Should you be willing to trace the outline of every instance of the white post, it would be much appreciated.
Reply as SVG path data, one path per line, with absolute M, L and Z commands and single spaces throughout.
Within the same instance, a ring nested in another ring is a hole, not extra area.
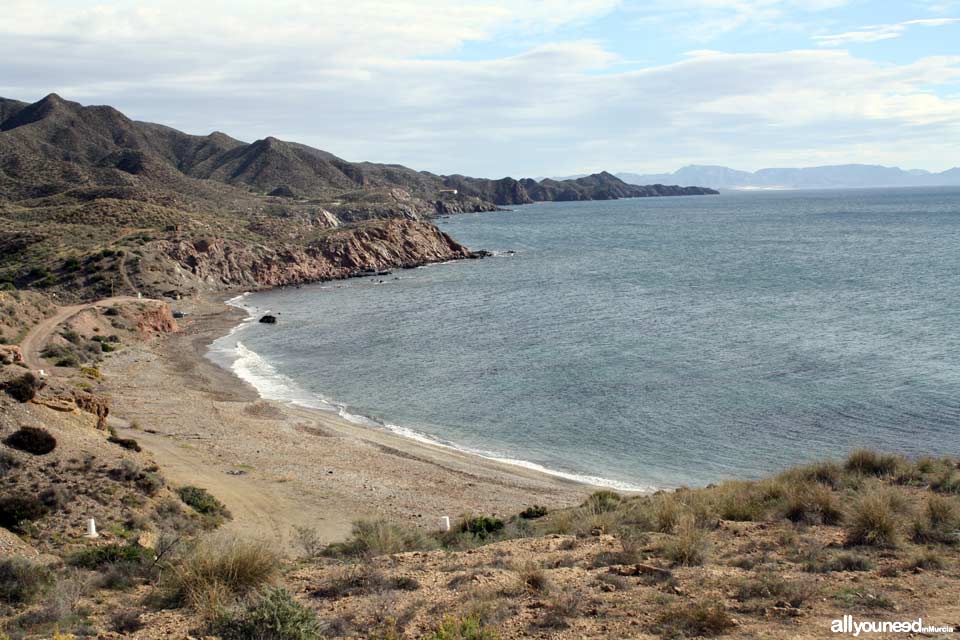
M 88 522 L 86 537 L 91 538 L 96 538 L 100 535 L 97 533 L 95 519 L 91 517 Z
M 440 527 L 441 531 L 445 532 L 449 532 L 451 527 L 450 520 L 449 516 L 442 516 L 440 519 Z

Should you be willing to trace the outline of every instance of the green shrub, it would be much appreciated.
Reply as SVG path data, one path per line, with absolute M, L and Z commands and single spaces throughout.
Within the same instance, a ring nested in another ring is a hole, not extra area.
M 848 471 L 864 475 L 884 476 L 893 474 L 897 471 L 900 461 L 896 456 L 885 454 L 880 454 L 874 451 L 866 449 L 861 449 L 852 452 L 848 457 L 844 467 Z
M 232 517 L 228 509 L 216 498 L 206 490 L 195 486 L 186 486 L 178 488 L 177 492 L 183 502 L 189 506 L 197 512 L 218 522 L 230 519 Z
M 11 529 L 18 528 L 22 523 L 35 521 L 49 513 L 50 509 L 37 495 L 33 494 L 18 493 L 5 495 L 0 498 L 0 527 Z
M 39 597 L 52 582 L 52 575 L 49 569 L 43 565 L 23 557 L 13 557 L 0 560 L 0 602 L 11 604 L 30 604 Z
M 283 588 L 269 588 L 264 590 L 254 603 L 250 605 L 240 614 L 222 614 L 212 625 L 212 631 L 224 640 L 312 640 L 321 638 L 320 623 L 313 612 L 299 603 Z
M 548 511 L 547 507 L 539 505 L 535 505 L 530 507 L 529 507 L 520 512 L 519 517 L 526 519 L 535 519 L 543 517 L 547 515 Z
M 490 516 L 476 516 L 465 518 L 460 522 L 458 528 L 460 532 L 473 534 L 473 536 L 482 540 L 504 528 L 504 523 L 501 519 Z
M 472 615 L 461 618 L 457 618 L 450 616 L 446 617 L 439 627 L 431 633 L 425 636 L 423 640 L 497 640 L 498 636 L 493 628 L 482 623 L 479 615 Z
M 664 610 L 658 617 L 652 630 L 667 638 L 688 637 L 712 637 L 724 634 L 736 625 L 722 604 L 695 603 L 691 605 L 686 603 Z
M 588 497 L 581 506 L 583 508 L 593 513 L 603 513 L 616 510 L 622 501 L 622 497 L 614 491 L 602 489 L 595 492 Z
M 153 562 L 153 552 L 135 543 L 121 544 L 114 543 L 112 544 L 87 547 L 77 552 L 68 557 L 67 561 L 70 565 L 91 570 L 99 569 L 107 565 L 124 563 L 137 564 Z
M 53 451 L 57 445 L 56 439 L 45 429 L 27 426 L 24 426 L 3 440 L 4 444 L 18 450 L 35 455 L 44 455 Z

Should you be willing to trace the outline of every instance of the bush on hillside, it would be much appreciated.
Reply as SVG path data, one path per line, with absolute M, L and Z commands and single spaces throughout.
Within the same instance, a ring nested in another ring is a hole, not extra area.
M 5 383 L 3 388 L 13 398 L 22 403 L 28 402 L 34 399 L 37 393 L 43 386 L 42 381 L 30 371 L 20 376 Z
M 38 563 L 23 557 L 14 557 L 0 560 L 0 602 L 11 604 L 30 604 L 52 583 L 52 575 L 48 568 Z
M 212 631 L 224 640 L 312 640 L 321 638 L 320 624 L 314 612 L 300 604 L 285 590 L 281 588 L 266 589 L 255 601 L 240 613 L 223 613 L 212 625 Z
M 50 509 L 38 496 L 26 494 L 13 494 L 0 497 L 0 528 L 15 529 L 25 522 L 29 522 L 40 519 L 48 513 Z
M 213 520 L 218 524 L 232 517 L 226 506 L 215 497 L 203 488 L 192 486 L 185 486 L 177 489 L 177 492 L 183 502 L 199 513 Z
M 46 429 L 24 426 L 3 440 L 4 444 L 18 450 L 35 455 L 44 455 L 51 452 L 56 448 L 57 441 Z
M 894 547 L 899 543 L 901 512 L 903 510 L 902 497 L 889 490 L 874 490 L 861 497 L 852 508 L 847 525 L 847 545 L 864 545 L 882 547 Z
M 885 454 L 881 454 L 871 450 L 861 449 L 853 452 L 849 455 L 845 464 L 845 469 L 851 472 L 866 475 L 882 476 L 891 475 L 896 472 L 900 462 L 896 456 Z
M 328 546 L 325 553 L 332 556 L 374 556 L 391 554 L 417 550 L 432 549 L 437 547 L 436 541 L 429 538 L 417 529 L 405 530 L 395 524 L 382 520 L 362 520 L 354 522 L 350 537 L 344 543 L 335 543 Z

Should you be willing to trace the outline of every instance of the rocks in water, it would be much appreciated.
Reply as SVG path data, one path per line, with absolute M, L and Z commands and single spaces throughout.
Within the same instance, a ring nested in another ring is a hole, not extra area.
M 266 314 L 259 319 L 259 323 L 270 324 L 277 324 L 277 319 L 274 315 Z

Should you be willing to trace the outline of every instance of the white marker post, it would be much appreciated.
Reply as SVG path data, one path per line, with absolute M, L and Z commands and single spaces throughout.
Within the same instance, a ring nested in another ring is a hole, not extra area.
M 98 538 L 99 534 L 97 533 L 95 519 L 91 517 L 88 521 L 86 537 L 89 538 Z
M 449 516 L 442 516 L 440 519 L 440 527 L 441 531 L 445 532 L 449 532 L 451 527 L 450 520 Z

